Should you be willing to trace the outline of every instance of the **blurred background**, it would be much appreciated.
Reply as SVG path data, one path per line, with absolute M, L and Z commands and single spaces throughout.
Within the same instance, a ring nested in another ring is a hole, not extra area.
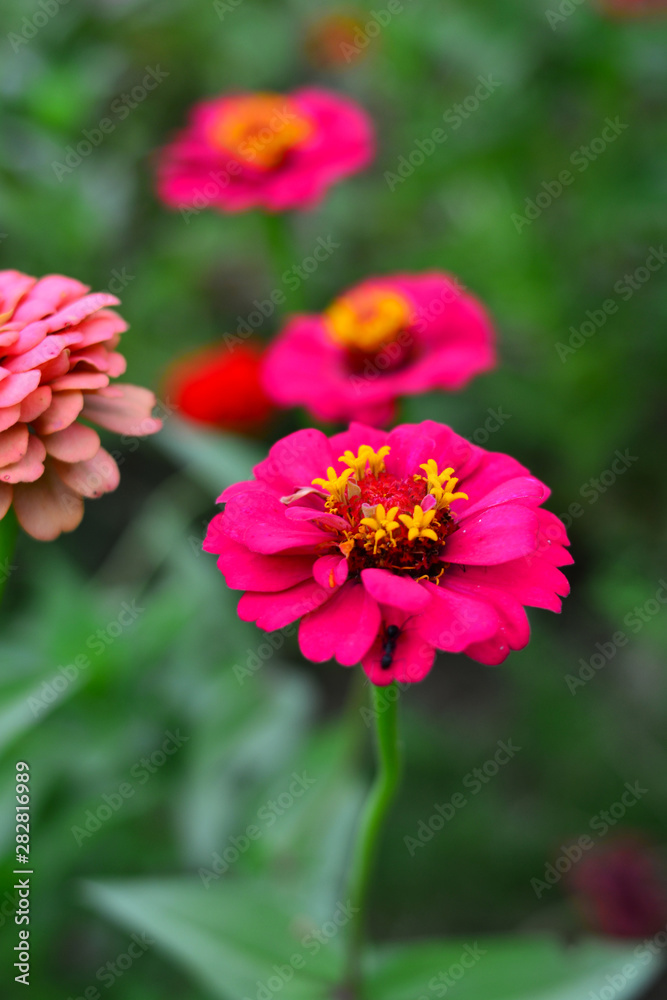
M 127 951 L 136 911 L 154 905 L 160 881 L 188 874 L 234 884 L 261 871 L 310 891 L 314 913 L 338 877 L 372 761 L 351 670 L 304 662 L 292 633 L 268 638 L 236 618 L 236 601 L 200 544 L 222 487 L 245 476 L 273 440 L 307 422 L 300 413 L 273 413 L 252 436 L 183 421 L 163 379 L 183 354 L 224 339 L 280 285 L 260 215 L 180 214 L 161 207 L 154 193 L 154 158 L 198 99 L 230 89 L 288 90 L 311 81 L 352 95 L 375 119 L 380 145 L 372 168 L 334 187 L 319 209 L 290 218 L 295 266 L 309 257 L 320 238 L 340 245 L 298 288 L 305 308 L 318 312 L 338 291 L 368 275 L 442 267 L 485 302 L 498 330 L 501 365 L 459 395 L 436 394 L 403 402 L 401 420 L 439 419 L 480 445 L 512 454 L 554 489 L 549 505 L 568 525 L 576 564 L 567 571 L 573 588 L 561 617 L 532 610 L 533 642 L 498 669 L 443 655 L 425 682 L 401 695 L 407 776 L 386 830 L 372 904 L 373 934 L 380 940 L 546 929 L 570 940 L 586 932 L 642 939 L 667 927 L 663 863 L 667 846 L 665 464 L 667 341 L 666 23 L 654 5 L 508 1 L 502 4 L 407 0 L 386 20 L 386 4 L 183 0 L 3 1 L 0 17 L 0 266 L 34 274 L 63 273 L 121 297 L 129 380 L 157 391 L 166 429 L 140 445 L 108 440 L 123 477 L 118 492 L 88 504 L 81 529 L 48 546 L 22 536 L 2 608 L 0 698 L 2 895 L 0 933 L 7 962 L 13 945 L 13 763 L 30 761 L 33 799 L 33 995 L 49 1000 L 85 996 L 90 987 L 130 1000 L 202 1000 L 219 994 L 197 963 L 152 946 L 102 984 L 97 971 Z M 220 853 L 304 768 L 316 778 L 314 787 L 220 873 Z M 156 66 L 164 78 L 83 158 L 68 154 Z M 467 801 L 444 824 L 428 822 L 458 791 Z M 440 126 L 448 138 L 422 159 L 410 155 Z M 276 310 L 257 327 L 257 341 L 267 342 L 281 326 Z M 585 835 L 593 844 L 568 865 L 569 846 Z M 493 767 L 499 740 L 518 749 Z M 558 194 L 558 175 L 567 168 L 575 180 Z M 133 879 L 125 897 L 108 887 Z M 212 896 L 201 892 L 200 920 Z

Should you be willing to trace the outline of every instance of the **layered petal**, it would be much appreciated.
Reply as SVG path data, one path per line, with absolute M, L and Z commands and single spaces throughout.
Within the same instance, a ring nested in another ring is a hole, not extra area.
M 304 655 L 315 662 L 322 662 L 334 658 L 343 665 L 351 666 L 359 662 L 370 648 L 377 634 L 381 619 L 380 611 L 376 600 L 358 583 L 349 582 L 344 585 L 317 610 L 311 612 L 303 618 L 299 630 L 299 644 Z
M 0 272 L 0 480 L 2 484 L 2 517 L 13 502 L 22 527 L 39 539 L 50 540 L 63 531 L 70 531 L 80 522 L 84 497 L 96 497 L 118 486 L 118 464 L 100 446 L 100 438 L 94 430 L 76 420 L 83 413 L 105 427 L 125 433 L 146 434 L 159 429 L 161 423 L 150 415 L 156 398 L 147 390 L 133 386 L 109 386 L 110 380 L 125 371 L 125 359 L 116 349 L 127 324 L 109 307 L 119 303 L 111 293 L 89 293 L 88 287 L 62 275 L 50 275 L 38 280 L 11 270 Z

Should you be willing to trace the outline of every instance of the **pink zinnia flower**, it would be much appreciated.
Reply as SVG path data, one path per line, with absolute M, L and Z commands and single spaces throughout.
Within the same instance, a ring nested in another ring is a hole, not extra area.
M 529 641 L 529 627 L 524 604 L 558 611 L 569 584 L 557 567 L 571 562 L 565 529 L 558 517 L 540 508 L 550 491 L 511 456 L 486 452 L 437 422 L 427 421 L 385 432 L 357 424 L 330 438 L 315 429 L 299 431 L 279 441 L 254 471 L 255 479 L 230 486 L 219 498 L 227 507 L 211 521 L 204 549 L 219 555 L 218 565 L 230 587 L 246 591 L 239 603 L 239 616 L 270 632 L 301 618 L 299 641 L 304 656 L 319 663 L 334 658 L 347 667 L 360 661 L 373 684 L 420 681 L 430 670 L 436 650 L 463 652 L 482 663 L 497 664 Z
M 0 518 L 4 517 L 12 504 L 20 525 L 38 540 L 50 540 L 77 527 L 83 515 L 83 497 L 96 497 L 117 487 L 120 475 L 115 460 L 102 448 L 97 431 L 77 420 L 79 416 L 117 433 L 138 436 L 155 433 L 162 423 L 150 415 L 156 399 L 151 391 L 130 384 L 110 385 L 110 379 L 125 372 L 125 358 L 115 350 L 127 325 L 117 313 L 107 308 L 120 302 L 115 296 L 105 293 L 87 294 L 90 288 L 71 278 L 53 274 L 38 280 L 17 271 L 0 271 Z
M 312 207 L 320 201 L 330 185 L 368 165 L 374 153 L 374 136 L 371 122 L 366 112 L 350 99 L 322 89 L 310 87 L 298 90 L 288 95 L 269 93 L 246 93 L 224 96 L 197 104 L 192 110 L 188 126 L 162 152 L 158 173 L 159 196 L 169 205 L 182 210 L 212 207 L 221 211 L 236 212 L 258 207 L 274 212 Z
M 472 377 L 495 366 L 494 332 L 485 310 L 475 298 L 461 289 L 456 280 L 444 273 L 429 273 L 368 279 L 341 295 L 322 315 L 299 315 L 292 318 L 269 350 L 265 364 L 265 383 L 267 390 L 281 406 L 303 405 L 315 418 L 332 421 L 358 419 L 378 426 L 392 419 L 397 398 L 436 389 L 457 390 L 464 386 Z

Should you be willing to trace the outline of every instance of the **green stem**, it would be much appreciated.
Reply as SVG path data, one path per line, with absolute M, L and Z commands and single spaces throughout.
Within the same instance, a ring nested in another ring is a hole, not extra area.
M 0 600 L 1 602 L 8 579 L 13 569 L 13 559 L 18 533 L 18 524 L 12 508 L 10 508 L 5 517 L 0 520 Z
M 295 249 L 289 214 L 285 213 L 266 213 L 261 214 L 267 248 L 274 268 L 275 292 L 281 292 L 285 297 L 285 301 L 282 305 L 283 312 L 304 312 L 304 303 L 302 291 L 302 279 L 298 272 L 301 259 Z
M 376 750 L 378 765 L 376 777 L 367 799 L 361 821 L 353 859 L 350 880 L 350 901 L 355 913 L 349 940 L 347 985 L 352 991 L 352 996 L 357 996 L 361 985 L 361 963 L 367 916 L 366 912 L 368 892 L 376 858 L 380 832 L 388 810 L 399 786 L 401 771 L 400 749 L 398 739 L 398 688 L 393 684 L 387 687 L 372 686 L 373 711 L 376 725 Z

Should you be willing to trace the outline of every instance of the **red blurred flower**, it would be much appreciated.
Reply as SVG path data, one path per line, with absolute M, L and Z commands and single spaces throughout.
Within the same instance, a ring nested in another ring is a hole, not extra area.
M 182 415 L 194 421 L 221 429 L 249 433 L 258 431 L 265 426 L 274 408 L 263 389 L 260 380 L 261 350 L 253 344 L 242 344 L 231 349 L 218 345 L 198 350 L 175 361 L 166 376 L 166 393 L 169 400 Z
M 626 836 L 618 838 L 583 857 L 570 876 L 569 884 L 570 890 L 580 905 L 589 924 L 601 933 L 620 938 L 638 938 L 655 934 L 667 925 L 667 879 L 655 853 L 639 836 Z

